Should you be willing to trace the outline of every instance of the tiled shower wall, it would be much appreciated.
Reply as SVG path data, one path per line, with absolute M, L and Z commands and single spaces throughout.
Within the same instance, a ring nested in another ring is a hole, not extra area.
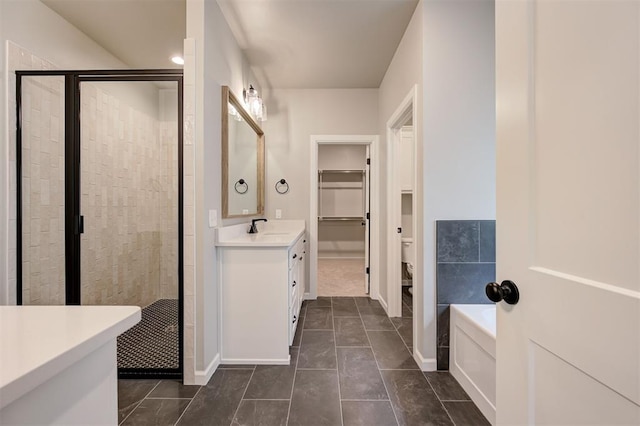
M 436 221 L 436 241 L 437 262 L 436 275 L 438 312 L 437 325 L 437 370 L 449 370 L 449 330 L 450 304 L 488 304 L 493 303 L 485 296 L 485 287 L 488 282 L 495 281 L 495 220 L 447 220 L 445 221 Z
M 171 133 L 169 123 L 161 123 L 159 118 L 138 111 L 103 90 L 99 83 L 82 85 L 82 211 L 85 218 L 85 232 L 82 237 L 82 304 L 131 304 L 145 306 L 160 298 L 177 298 L 177 228 L 166 226 L 171 218 L 177 223 L 177 181 L 173 178 L 176 174 L 177 151 L 176 130 Z M 172 253 L 175 260 L 169 263 Z M 145 83 L 125 83 L 131 85 Z
M 160 102 L 160 114 L 144 114 L 106 92 L 97 84 L 82 83 L 82 195 L 81 202 L 85 223 L 81 259 L 83 304 L 133 304 L 145 306 L 160 298 L 177 298 L 177 113 L 169 114 L 162 108 L 169 102 Z M 64 304 L 64 130 L 63 77 L 33 78 L 23 79 L 23 207 L 23 304 Z M 9 42 L 9 71 L 19 69 L 51 69 L 55 67 Z M 176 91 L 161 91 L 155 102 L 176 97 Z M 10 158 L 15 166 L 15 132 L 11 132 Z M 15 212 L 15 168 L 12 169 L 12 213 Z

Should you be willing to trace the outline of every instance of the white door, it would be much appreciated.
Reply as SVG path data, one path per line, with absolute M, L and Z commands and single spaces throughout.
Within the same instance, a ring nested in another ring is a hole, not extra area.
M 497 424 L 574 425 L 640 425 L 640 178 L 639 173 L 640 67 L 640 2 L 636 0 L 549 1 L 496 1 L 497 108 L 497 278 L 514 281 L 520 289 L 520 301 L 517 305 L 498 304 L 497 355 Z

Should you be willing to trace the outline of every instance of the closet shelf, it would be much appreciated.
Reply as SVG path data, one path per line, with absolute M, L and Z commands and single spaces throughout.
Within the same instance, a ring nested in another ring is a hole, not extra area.
M 341 190 L 345 189 L 356 190 L 362 190 L 363 186 L 362 185 L 358 186 L 328 186 L 326 182 L 322 183 L 324 184 L 319 184 L 318 187 L 319 188 L 323 190 Z M 330 183 L 334 183 L 336 182 L 332 182 Z
M 364 216 L 319 216 L 318 219 L 320 221 L 360 221 L 365 220 Z

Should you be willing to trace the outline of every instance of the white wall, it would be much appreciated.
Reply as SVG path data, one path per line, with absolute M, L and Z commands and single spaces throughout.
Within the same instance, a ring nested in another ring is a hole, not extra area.
M 208 219 L 210 210 L 217 210 L 220 225 L 221 206 L 221 85 L 227 85 L 240 98 L 242 94 L 242 89 L 251 83 L 260 91 L 260 85 L 250 71 L 248 63 L 225 21 L 217 2 L 206 0 L 187 0 L 187 39 L 185 43 L 185 150 L 184 154 L 185 172 L 185 383 L 205 384 L 219 359 L 219 284 L 214 229 L 209 227 Z M 223 221 L 225 225 L 243 222 L 247 219 Z M 194 340 L 196 345 L 191 353 L 187 348 Z
M 423 15 L 424 7 L 423 3 L 419 3 L 381 84 L 379 92 L 379 132 L 381 136 L 381 160 L 383 168 L 383 176 L 387 176 L 388 168 L 385 155 L 387 148 L 386 134 L 388 121 L 414 86 L 418 86 L 418 92 L 415 107 L 417 111 L 417 117 L 421 117 L 422 101 L 423 74 L 422 69 L 424 20 Z M 417 301 L 417 308 L 413 314 L 417 323 L 415 348 L 425 356 L 424 347 L 433 347 L 433 355 L 428 358 L 435 358 L 435 299 L 433 295 L 428 298 L 429 302 L 433 307 L 429 320 L 425 322 L 425 307 L 425 302 L 420 302 L 422 283 L 422 262 L 417 261 L 415 266 L 413 280 L 414 291 L 413 296 Z M 400 226 L 389 223 L 384 207 L 381 212 L 382 216 L 380 227 L 381 247 L 386 248 L 381 251 L 380 273 L 385 283 L 387 274 L 386 241 L 387 227 Z M 416 184 L 413 201 L 418 207 L 419 212 L 422 207 L 422 200 L 423 174 L 421 161 L 416 161 Z M 422 155 L 423 149 L 422 138 L 423 130 L 422 121 L 418 120 L 415 124 L 417 134 L 416 147 L 418 158 Z M 416 254 L 416 259 L 421 259 L 423 242 L 421 238 L 414 238 L 414 247 Z M 382 206 L 387 204 L 386 178 L 381 181 L 381 194 Z M 413 236 L 421 236 L 422 228 L 422 219 L 418 216 L 417 225 Z M 388 300 L 387 289 L 385 285 L 380 285 L 380 296 L 386 303 Z
M 416 301 L 417 340 L 416 347 L 422 359 L 433 360 L 436 355 L 435 219 L 495 219 L 495 106 L 494 63 L 494 4 L 492 0 L 423 0 L 418 6 L 380 87 L 380 132 L 383 141 L 386 134 L 386 123 L 414 84 L 418 85 L 417 113 L 417 182 L 413 201 L 418 207 L 417 227 L 414 231 L 417 266 L 414 278 L 414 297 Z M 391 226 L 386 219 L 382 221 L 381 237 L 386 236 L 386 226 Z M 386 200 L 386 187 L 381 196 Z M 382 149 L 387 149 L 385 140 Z
M 425 289 L 435 288 L 435 221 L 442 219 L 495 219 L 495 79 L 494 4 L 493 0 L 468 0 L 464 1 L 430 1 L 425 3 L 424 46 L 424 196 L 424 277 Z M 425 293 L 424 302 L 430 311 L 435 309 L 435 295 Z M 435 330 L 425 314 L 426 333 L 435 340 Z M 423 347 L 430 355 L 435 348 Z
M 413 208 L 413 195 L 410 193 L 403 193 L 401 196 L 401 213 L 402 233 L 402 237 L 414 237 L 413 228 L 412 212 Z
M 310 135 L 335 135 L 378 134 L 377 112 L 378 104 L 378 89 L 335 89 L 295 90 L 277 89 L 269 92 L 266 100 L 270 119 L 264 123 L 267 165 L 266 178 L 266 217 L 271 218 L 275 217 L 275 209 L 282 209 L 282 219 L 302 219 L 309 220 L 310 188 L 309 176 L 310 158 Z M 282 196 L 275 192 L 274 183 L 284 177 L 290 185 L 290 192 Z

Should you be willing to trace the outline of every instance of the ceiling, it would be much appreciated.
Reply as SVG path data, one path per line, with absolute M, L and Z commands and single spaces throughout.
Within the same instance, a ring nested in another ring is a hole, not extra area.
M 171 56 L 183 54 L 183 41 L 186 36 L 186 0 L 40 0 L 46 5 L 103 47 L 131 68 L 155 69 L 178 68 L 170 60 Z
M 264 86 L 275 88 L 375 88 L 379 86 L 416 6 L 418 0 L 217 0 L 223 13 L 254 72 Z M 182 43 L 186 33 L 186 0 L 40 0 L 132 68 L 174 68 L 169 58 L 182 50 Z

